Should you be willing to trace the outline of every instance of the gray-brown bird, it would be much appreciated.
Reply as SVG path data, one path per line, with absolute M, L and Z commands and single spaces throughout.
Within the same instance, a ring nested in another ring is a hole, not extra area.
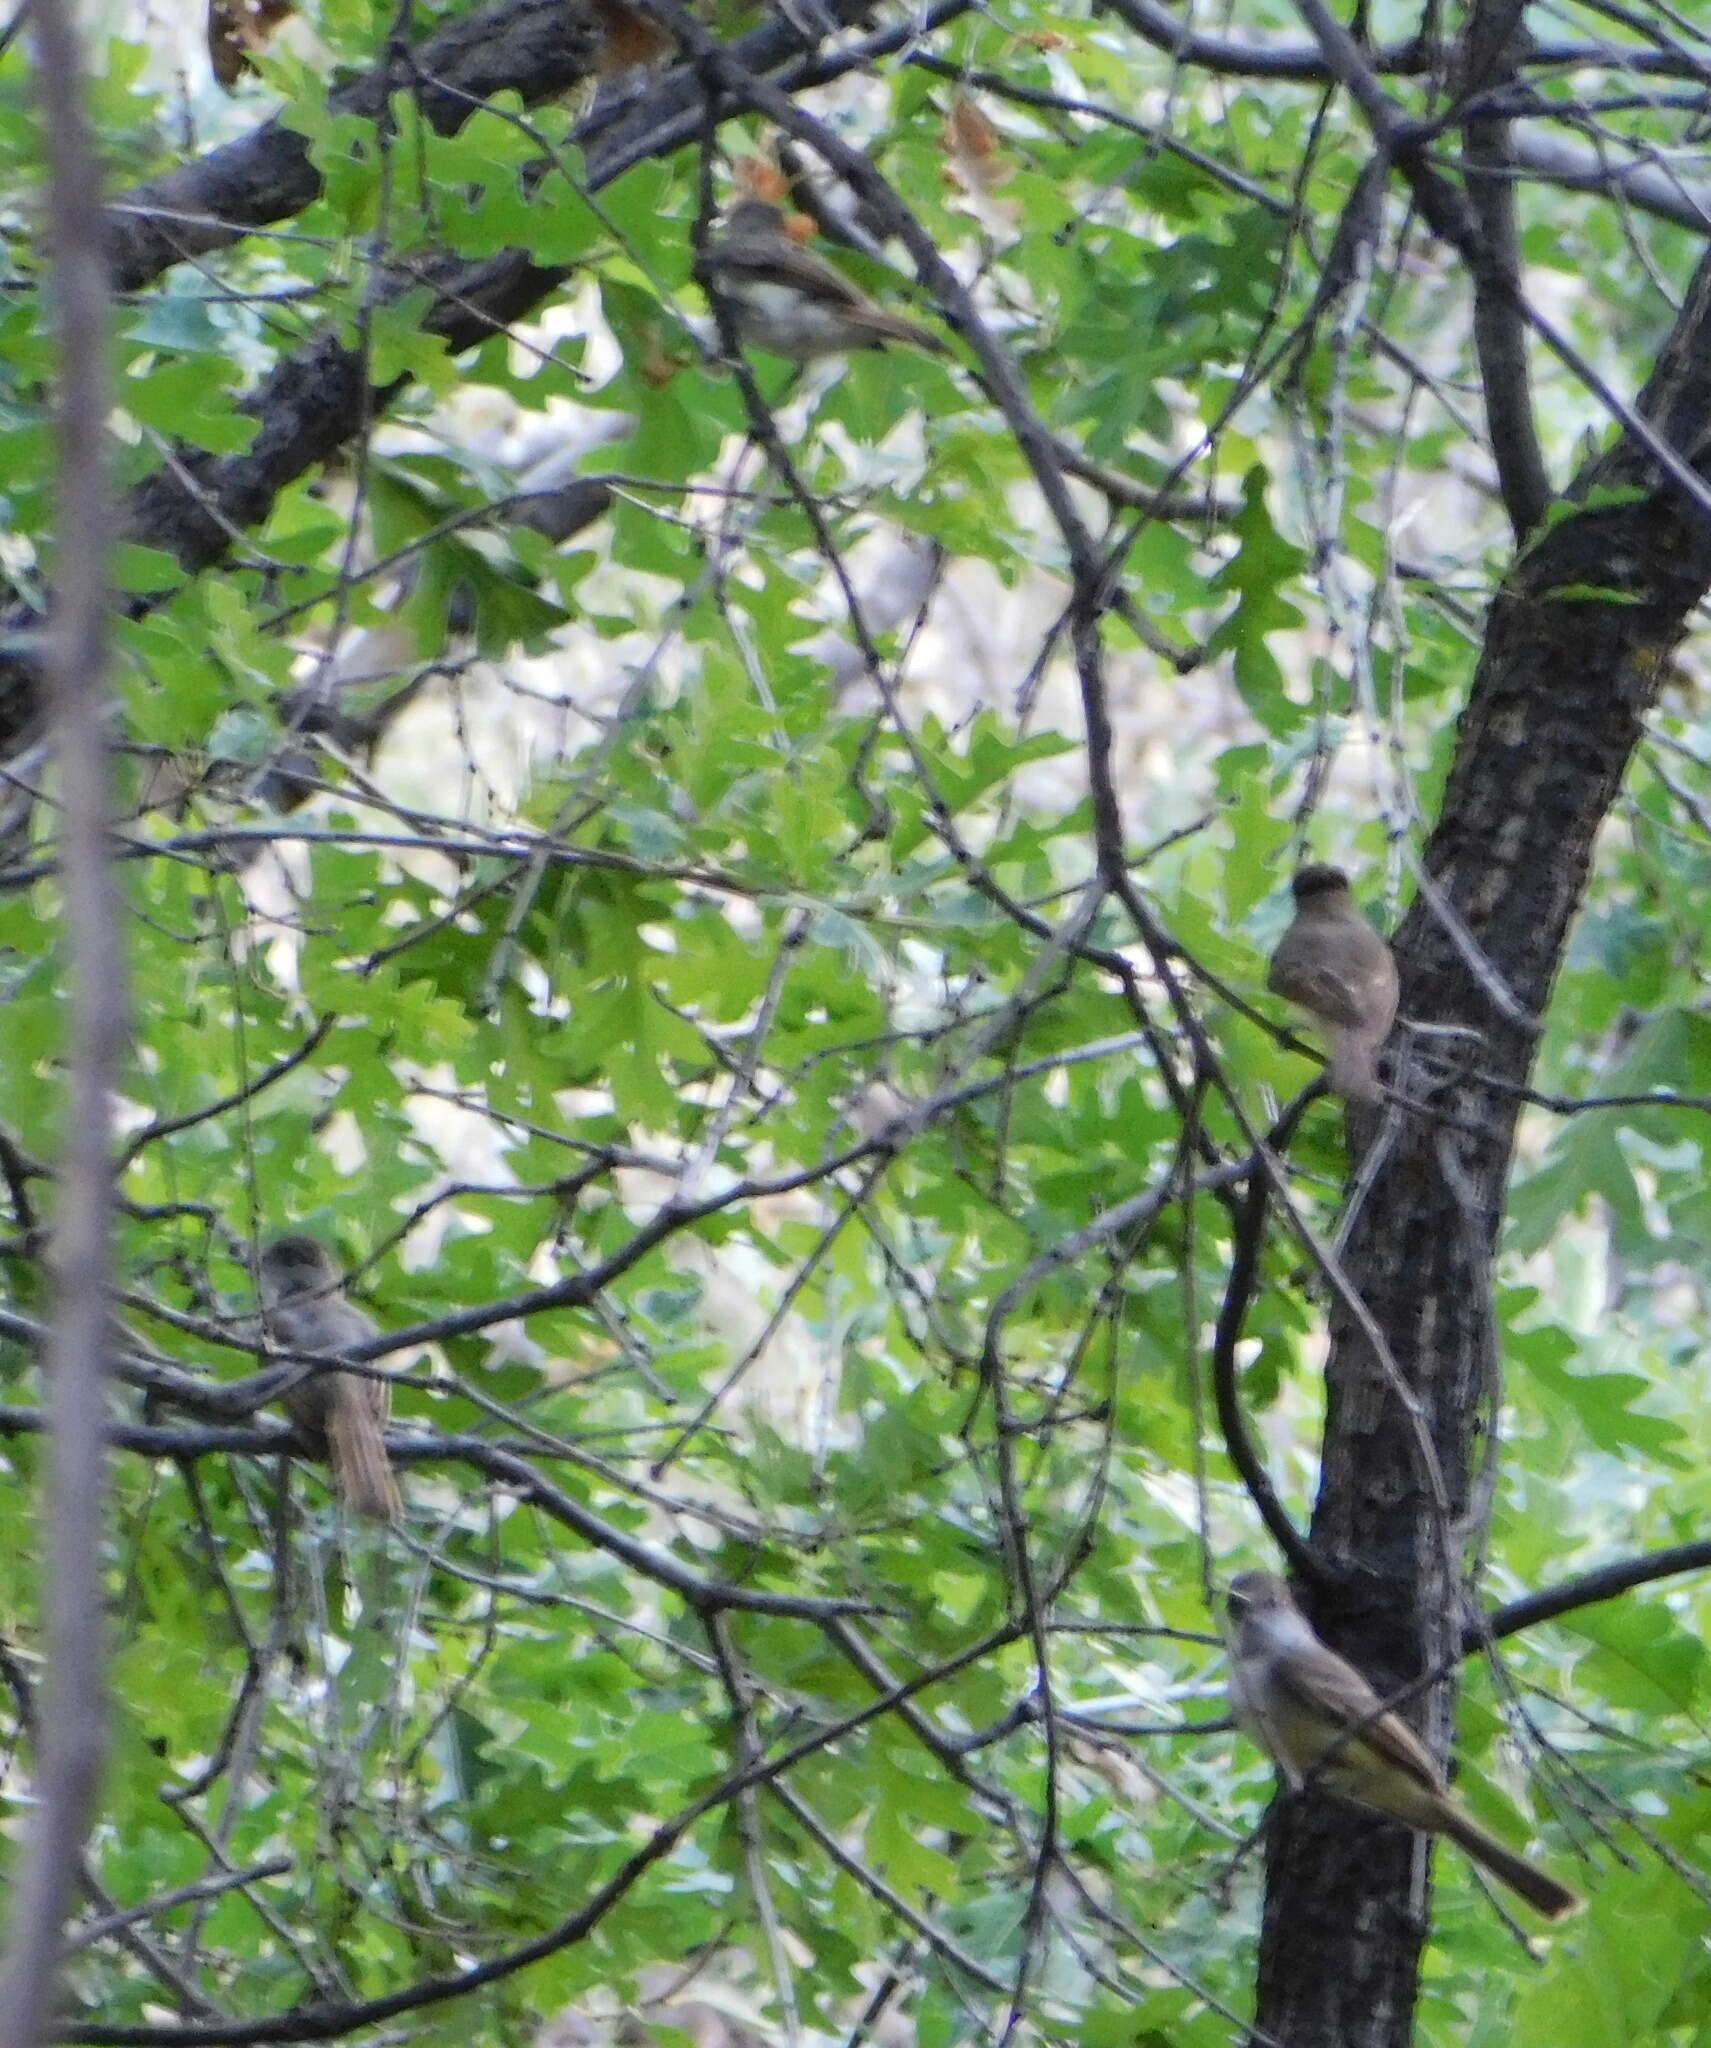
M 346 1372 L 315 1370 L 281 1396 L 291 1421 L 327 1442 L 337 1493 L 352 1511 L 382 1521 L 396 1521 L 402 1503 L 384 1441 L 384 1426 L 390 1412 L 391 1390 L 384 1380 Z M 261 1251 L 258 1264 L 264 1323 L 270 1343 L 289 1352 L 339 1354 L 378 1334 L 376 1325 L 342 1295 L 338 1265 L 324 1246 L 311 1237 L 293 1233 L 274 1240 Z
M 1480 1866 L 1550 1920 L 1567 1917 L 1584 1903 L 1576 1893 L 1489 1834 L 1454 1797 L 1434 1759 L 1408 1724 L 1383 1706 L 1378 1694 L 1358 1670 L 1319 1639 L 1280 1578 L 1266 1571 L 1246 1571 L 1231 1580 L 1227 1603 L 1231 1627 L 1230 1699 L 1235 1720 L 1272 1758 L 1292 1789 L 1306 1782 L 1427 1833 L 1452 1839 Z
M 1351 1101 L 1376 1104 L 1382 1097 L 1375 1060 L 1395 1021 L 1400 991 L 1392 950 L 1352 901 L 1347 874 L 1335 866 L 1309 863 L 1298 871 L 1292 882 L 1296 913 L 1272 956 L 1267 987 L 1307 1011 L 1324 1036 L 1330 1056 L 1327 1080 L 1332 1091 Z
M 800 363 L 852 350 L 880 348 L 893 341 L 940 352 L 944 344 L 926 327 L 879 307 L 853 281 L 791 236 L 783 209 L 766 199 L 747 195 L 730 208 L 721 230 L 698 256 L 695 274 L 705 291 L 726 306 L 739 339 Z

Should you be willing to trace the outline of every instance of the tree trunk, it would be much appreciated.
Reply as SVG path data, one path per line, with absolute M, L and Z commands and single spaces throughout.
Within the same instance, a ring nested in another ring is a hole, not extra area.
M 1496 598 L 1425 870 L 1490 969 L 1482 982 L 1446 920 L 1420 894 L 1397 935 L 1404 1018 L 1474 1027 L 1483 1035 L 1471 1061 L 1510 1089 L 1527 1083 L 1535 1037 L 1488 992 L 1493 974 L 1526 1011 L 1542 1018 L 1603 823 L 1691 612 L 1711 582 L 1711 520 L 1670 483 L 1631 435 L 1580 476 L 1570 495 L 1583 505 L 1521 554 Z M 1450 1672 L 1406 1710 L 1443 1756 L 1454 1712 L 1466 1542 L 1485 1510 L 1472 1496 L 1481 1437 L 1501 1395 L 1491 1267 L 1519 1104 L 1515 1094 L 1465 1078 L 1434 1098 L 1440 1114 L 1408 1117 L 1354 1223 L 1345 1262 L 1418 1406 L 1414 1421 L 1353 1319 L 1333 1307 L 1325 1447 L 1311 1537 L 1336 1582 L 1310 1602 L 1320 1631 L 1387 1691 L 1442 1663 Z M 1313 1793 L 1280 1799 L 1271 1835 L 1254 2038 L 1297 2048 L 1403 2048 L 1411 2039 L 1419 1954 L 1428 1926 L 1423 1845 L 1408 1831 Z M 1704 475 L 1711 410 L 1711 258 L 1705 260 L 1638 409 Z M 1420 1440 L 1429 1435 L 1442 1485 L 1441 1505 Z M 1619 503 L 1586 504 L 1621 489 L 1641 494 Z M 1452 1041 L 1436 1040 L 1432 1057 L 1456 1059 Z

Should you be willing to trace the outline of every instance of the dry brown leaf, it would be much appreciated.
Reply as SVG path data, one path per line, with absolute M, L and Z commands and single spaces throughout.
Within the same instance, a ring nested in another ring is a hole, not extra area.
M 757 155 L 746 155 L 735 159 L 732 168 L 734 190 L 739 198 L 752 198 L 779 205 L 788 195 L 788 181 L 777 165 L 768 158 Z
M 593 0 L 593 11 L 602 31 L 602 42 L 594 67 L 601 77 L 616 76 L 635 69 L 653 69 L 665 64 L 674 48 L 674 39 L 655 19 L 623 0 Z
M 940 134 L 951 174 L 966 190 L 976 194 L 988 194 L 1011 177 L 1014 168 L 1002 147 L 1002 140 L 998 130 L 971 96 L 959 91 L 954 98 Z
M 251 68 L 250 54 L 264 45 L 279 22 L 292 12 L 291 0 L 211 0 L 207 12 L 207 43 L 214 75 L 221 86 L 230 91 L 245 71 Z

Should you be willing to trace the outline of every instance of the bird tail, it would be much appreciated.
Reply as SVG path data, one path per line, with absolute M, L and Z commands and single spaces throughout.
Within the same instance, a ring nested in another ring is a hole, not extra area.
M 1580 1910 L 1585 1902 L 1579 1895 L 1492 1836 L 1459 1807 L 1446 1801 L 1437 1819 L 1442 1831 L 1493 1877 L 1511 1889 L 1548 1920 L 1561 1920 Z
M 374 1383 L 346 1374 L 335 1375 L 326 1431 L 334 1474 L 340 1496 L 352 1511 L 380 1521 L 395 1522 L 401 1517 L 402 1503 L 384 1441 L 382 1420 L 374 1405 Z
M 1369 1035 L 1352 1030 L 1329 1028 L 1326 1033 L 1330 1059 L 1326 1081 L 1332 1092 L 1347 1101 L 1378 1106 L 1383 1099 L 1376 1063 L 1377 1047 Z

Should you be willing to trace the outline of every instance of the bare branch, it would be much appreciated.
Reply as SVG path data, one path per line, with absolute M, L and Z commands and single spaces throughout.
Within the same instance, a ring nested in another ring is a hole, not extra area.
M 1615 1598 L 1633 1588 L 1687 1572 L 1711 1568 L 1711 1541 L 1697 1540 L 1607 1564 L 1511 1601 L 1469 1625 L 1464 1632 L 1464 1643 L 1470 1653 L 1490 1640 L 1501 1639 L 1584 1607 Z
M 1499 175 L 1477 176 L 1505 170 L 1511 161 L 1512 123 L 1500 117 L 1483 115 L 1468 120 L 1464 140 L 1469 200 L 1478 223 L 1481 261 L 1473 267 L 1474 335 L 1484 393 L 1488 432 L 1505 508 L 1517 541 L 1524 541 L 1543 518 L 1553 494 L 1537 432 L 1531 389 L 1525 322 L 1519 310 L 1521 279 L 1514 185 Z M 1520 11 L 1513 0 L 1476 0 L 1463 38 L 1465 86 L 1474 90 L 1512 75 L 1517 59 Z
M 118 902 L 110 866 L 106 680 L 110 514 L 107 443 L 109 286 L 104 267 L 100 167 L 84 106 L 82 43 L 66 0 L 35 0 L 36 72 L 49 166 L 49 222 L 54 254 L 54 318 L 59 356 L 56 592 L 42 655 L 42 679 L 60 774 L 64 949 L 71 999 L 69 1070 L 61 1186 L 53 1243 L 56 1300 L 48 1371 L 54 1431 L 42 1549 L 48 1661 L 36 1754 L 35 1808 L 13 1895 L 6 1954 L 0 1969 L 0 2048 L 32 2048 L 45 2037 L 55 1996 L 65 1920 L 96 1801 L 106 1738 L 101 1570 L 104 1515 L 106 1358 L 111 1314 L 112 1106 L 127 1026 Z
M 1570 189 L 1606 195 L 1700 233 L 1711 232 L 1711 185 L 1684 178 L 1667 164 L 1611 163 L 1602 156 L 1562 138 L 1532 130 L 1511 135 L 1510 154 L 1516 172 Z
M 522 1453 L 468 1434 L 403 1434 L 394 1430 L 387 1435 L 388 1456 L 407 1464 L 449 1458 L 485 1474 L 645 1578 L 679 1595 L 698 1612 L 732 1609 L 816 1621 L 875 1612 L 871 1601 L 779 1592 L 698 1576 L 664 1551 L 614 1526 L 543 1476 Z M 147 1454 L 179 1460 L 224 1453 L 302 1452 L 306 1442 L 301 1432 L 288 1424 L 260 1421 L 245 1425 L 164 1426 L 113 1422 L 104 1432 L 105 1442 Z M 0 1434 L 41 1434 L 47 1422 L 42 1411 L 0 1406 Z
M 1220 75 L 1297 81 L 1317 87 L 1334 82 L 1340 75 L 1335 61 L 1328 61 L 1321 45 L 1276 40 L 1247 42 L 1196 32 L 1158 0 L 1107 0 L 1110 10 L 1150 44 L 1176 57 L 1181 64 Z M 1542 70 L 1618 64 L 1627 71 L 1704 80 L 1708 67 L 1679 50 L 1645 50 L 1590 44 L 1549 44 L 1540 41 L 1529 48 L 1529 62 Z M 1368 68 L 1378 76 L 1429 77 L 1441 61 L 1441 53 L 1428 36 L 1381 48 L 1373 54 Z
M 1262 1154 L 1255 1158 L 1244 1198 L 1237 1212 L 1229 1275 L 1215 1328 L 1212 1357 L 1214 1403 L 1227 1454 L 1266 1527 L 1296 1573 L 1315 1582 L 1323 1579 L 1324 1567 L 1283 1506 L 1253 1442 L 1241 1407 L 1236 1353 L 1257 1280 L 1271 1176 Z M 1295 1099 L 1268 1138 L 1271 1149 L 1285 1149 L 1307 1106 L 1321 1091 L 1317 1083 Z
M 281 1857 L 265 1860 L 241 1869 L 221 1871 L 165 1891 L 135 1905 L 112 1911 L 77 1928 L 64 1944 L 68 1952 L 85 1948 L 141 1921 L 183 1904 L 198 1902 L 271 1877 L 283 1875 L 293 1867 L 289 1859 Z

